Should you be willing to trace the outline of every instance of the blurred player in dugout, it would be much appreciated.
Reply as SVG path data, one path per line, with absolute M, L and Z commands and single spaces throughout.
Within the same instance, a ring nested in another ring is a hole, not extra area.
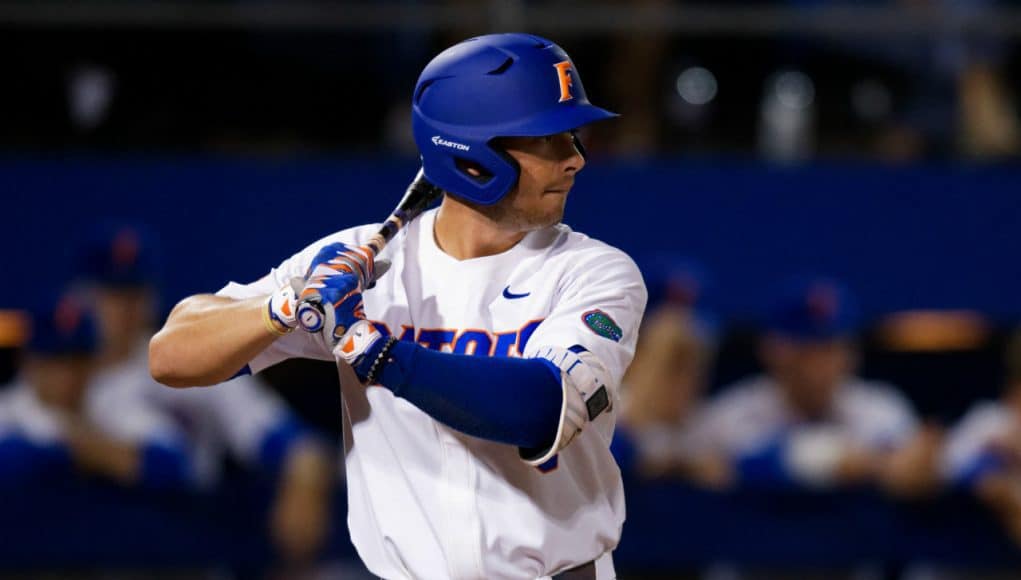
M 703 268 L 694 262 L 674 257 L 662 256 L 643 265 L 642 270 L 649 296 L 634 359 L 623 380 L 621 418 L 613 441 L 612 450 L 623 472 L 644 479 L 680 479 L 713 489 L 725 489 L 732 481 L 732 473 L 723 456 L 697 443 L 694 428 L 702 408 L 717 344 L 716 318 L 706 306 L 707 277 Z
M 890 494 L 903 497 L 929 494 L 937 485 L 937 463 L 941 440 L 938 431 L 920 424 L 907 400 L 894 387 L 856 377 L 857 356 L 855 338 L 859 319 L 853 299 L 847 289 L 833 280 L 805 277 L 787 281 L 774 298 L 759 345 L 759 356 L 765 372 L 725 388 L 706 408 L 695 429 L 699 443 L 727 457 L 741 487 L 772 488 L 830 489 L 846 486 L 873 485 Z
M 1007 374 L 1003 391 L 998 401 L 980 401 L 973 406 L 950 432 L 942 466 L 945 479 L 951 488 L 972 494 L 988 507 L 1001 521 L 1014 542 L 1021 546 L 1021 329 L 1015 333 L 1006 350 L 1005 363 Z
M 19 376 L 0 393 L 0 486 L 14 491 L 63 481 L 76 476 L 97 477 L 120 485 L 153 489 L 187 488 L 192 485 L 191 457 L 182 435 L 168 418 L 150 408 L 137 397 L 118 397 L 87 387 L 98 360 L 97 332 L 93 316 L 83 305 L 68 297 L 43 301 L 31 309 L 30 339 L 26 346 Z
M 253 377 L 239 377 L 217 388 L 177 390 L 160 385 L 152 379 L 148 367 L 148 341 L 152 334 L 157 301 L 157 245 L 150 232 L 131 225 L 111 225 L 94 230 L 83 246 L 80 263 L 84 265 L 79 284 L 95 306 L 102 346 L 93 388 L 116 397 L 140 400 L 174 419 L 194 458 L 195 478 L 200 486 L 212 486 L 220 480 L 225 458 L 229 456 L 247 467 L 262 470 L 279 479 L 271 512 L 270 531 L 282 557 L 292 564 L 309 562 L 322 545 L 329 531 L 330 498 L 334 482 L 335 466 L 327 446 L 300 421 L 277 395 Z

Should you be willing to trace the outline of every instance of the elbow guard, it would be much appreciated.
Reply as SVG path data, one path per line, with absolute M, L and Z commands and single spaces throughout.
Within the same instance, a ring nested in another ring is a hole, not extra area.
M 527 354 L 525 358 L 542 358 L 548 360 L 560 370 L 563 400 L 556 438 L 550 448 L 534 455 L 522 456 L 523 460 L 532 465 L 542 465 L 563 449 L 581 432 L 588 423 L 594 420 L 601 414 L 612 409 L 612 398 L 608 382 L 608 374 L 598 357 L 579 345 L 568 349 L 552 346 L 541 346 Z

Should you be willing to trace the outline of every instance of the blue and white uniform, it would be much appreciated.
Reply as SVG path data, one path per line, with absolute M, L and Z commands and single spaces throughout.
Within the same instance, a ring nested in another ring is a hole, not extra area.
M 171 418 L 139 397 L 122 395 L 102 390 L 88 389 L 85 394 L 83 414 L 88 421 L 113 439 L 139 447 L 141 454 L 140 486 L 154 488 L 186 488 L 195 485 L 194 463 L 186 438 Z M 68 447 L 64 415 L 41 402 L 27 383 L 17 380 L 0 392 L 0 480 L 8 484 L 25 484 L 37 478 L 47 478 L 70 473 L 74 468 Z
M 973 405 L 949 433 L 942 460 L 942 472 L 946 481 L 959 488 L 970 489 L 987 474 L 1010 472 L 1021 473 L 1021 458 L 1009 452 L 1005 444 L 1021 432 L 1021 421 L 1016 413 L 1002 403 L 990 401 L 982 401 Z
M 908 401 L 893 386 L 857 378 L 849 378 L 837 388 L 829 414 L 824 418 L 810 422 L 800 419 L 785 400 L 781 387 L 770 376 L 760 375 L 739 382 L 723 390 L 699 416 L 695 437 L 698 443 L 734 459 L 744 483 L 769 485 L 788 483 L 812 486 L 827 486 L 831 481 L 833 464 L 845 449 L 851 447 L 877 451 L 892 450 L 908 440 L 918 428 L 918 422 Z
M 593 560 L 599 579 L 614 578 L 610 554 L 619 540 L 624 517 L 624 499 L 620 473 L 609 451 L 616 417 L 616 405 L 599 415 L 569 443 L 563 426 L 550 454 L 528 463 L 515 447 L 468 436 L 447 427 L 384 387 L 344 393 L 345 439 L 351 537 L 362 559 L 374 574 L 387 578 L 538 578 Z M 365 314 L 382 331 L 437 351 L 478 356 L 531 357 L 550 347 L 565 349 L 580 345 L 597 359 L 612 402 L 617 400 L 620 381 L 632 358 L 647 294 L 638 269 L 623 252 L 560 225 L 529 232 L 517 245 L 502 254 L 460 261 L 443 252 L 434 241 L 435 210 L 425 213 L 398 234 L 380 256 L 393 262 L 392 269 L 364 294 Z M 379 227 L 372 225 L 345 230 L 312 244 L 252 284 L 231 283 L 218 294 L 239 299 L 270 295 L 296 276 L 303 276 L 320 247 L 337 241 L 352 246 L 364 244 Z M 297 330 L 279 339 L 249 363 L 253 373 L 292 357 L 334 360 L 330 351 L 313 335 Z M 515 392 L 493 391 L 492 397 L 515 397 Z M 476 388 L 487 389 L 487 377 L 479 376 Z
M 214 485 L 220 481 L 224 457 L 228 455 L 248 467 L 259 468 L 274 472 L 279 468 L 291 444 L 310 434 L 276 394 L 254 377 L 242 376 L 214 388 L 171 389 L 155 382 L 149 371 L 147 342 L 139 342 L 130 357 L 122 363 L 102 370 L 93 379 L 91 389 L 112 400 L 139 400 L 149 408 L 157 410 L 168 418 L 185 439 L 194 457 L 197 481 L 204 486 Z

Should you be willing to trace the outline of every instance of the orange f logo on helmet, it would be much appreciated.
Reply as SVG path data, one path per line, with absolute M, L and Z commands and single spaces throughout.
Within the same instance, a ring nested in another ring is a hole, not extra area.
M 560 97 L 559 102 L 564 102 L 573 99 L 571 89 L 573 82 L 570 73 L 572 65 L 568 59 L 553 65 L 557 72 L 558 76 L 560 91 Z

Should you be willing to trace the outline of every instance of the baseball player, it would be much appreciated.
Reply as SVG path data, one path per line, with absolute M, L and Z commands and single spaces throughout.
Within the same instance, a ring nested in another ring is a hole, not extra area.
M 874 483 L 899 494 L 923 493 L 933 484 L 938 440 L 928 428 L 921 427 L 908 401 L 891 386 L 856 377 L 853 338 L 857 324 L 856 308 L 848 289 L 827 278 L 801 277 L 786 281 L 773 301 L 759 352 L 766 372 L 727 387 L 707 408 L 696 428 L 698 441 L 730 457 L 740 481 L 748 486 L 829 488 L 855 484 Z
M 331 491 L 334 481 L 334 464 L 326 447 L 288 408 L 286 404 L 255 377 L 242 377 L 218 389 L 171 390 L 154 383 L 148 368 L 147 343 L 152 331 L 158 283 L 158 245 L 153 235 L 144 228 L 126 224 L 110 224 L 95 228 L 79 249 L 79 281 L 95 306 L 100 334 L 100 364 L 90 390 L 112 401 L 137 400 L 173 419 L 194 456 L 195 478 L 205 488 L 219 483 L 227 454 L 245 466 L 278 476 L 279 482 L 271 511 L 271 532 L 282 555 L 291 563 L 302 563 L 311 558 L 326 538 Z
M 950 432 L 944 452 L 942 468 L 944 479 L 955 488 L 972 494 L 987 506 L 1001 521 L 1015 543 L 1021 545 L 1021 331 L 1017 331 L 1008 345 L 1005 360 L 1007 371 L 1006 382 L 1000 399 L 996 401 L 985 400 L 975 403 Z
M 694 429 L 703 406 L 716 346 L 716 319 L 705 306 L 704 288 L 707 277 L 696 264 L 671 258 L 667 258 L 642 265 L 649 298 L 634 359 L 623 381 L 620 418 L 612 449 L 622 470 L 646 479 L 678 478 L 711 488 L 725 488 L 731 481 L 729 466 L 721 456 L 708 451 L 696 440 Z
M 413 93 L 413 130 L 427 180 L 446 191 L 442 204 L 403 228 L 380 256 L 390 263 L 388 274 L 363 245 L 379 226 L 349 228 L 309 245 L 252 284 L 229 284 L 216 295 L 197 295 L 180 302 L 150 345 L 150 368 L 157 380 L 173 386 L 213 384 L 241 372 L 256 372 L 291 356 L 336 360 L 342 376 L 353 372 L 361 384 L 354 390 L 343 385 L 350 533 L 360 555 L 372 573 L 387 578 L 614 578 L 611 554 L 619 539 L 625 510 L 620 474 L 608 449 L 614 427 L 618 386 L 632 356 L 647 295 L 638 268 L 623 252 L 560 225 L 568 193 L 586 160 L 574 129 L 615 115 L 590 104 L 574 64 L 562 49 L 546 39 L 524 34 L 496 34 L 470 39 L 443 51 L 424 68 Z M 296 298 L 319 298 L 327 311 L 322 331 L 310 334 L 298 326 Z
M 95 367 L 97 351 L 96 329 L 91 314 L 74 300 L 65 298 L 32 310 L 32 326 L 23 369 L 19 377 L 0 393 L 0 485 L 19 487 L 65 479 L 75 473 L 94 475 L 119 484 L 153 489 L 188 488 L 194 484 L 192 458 L 183 437 L 169 418 L 136 397 L 112 397 L 88 387 L 89 378 Z

